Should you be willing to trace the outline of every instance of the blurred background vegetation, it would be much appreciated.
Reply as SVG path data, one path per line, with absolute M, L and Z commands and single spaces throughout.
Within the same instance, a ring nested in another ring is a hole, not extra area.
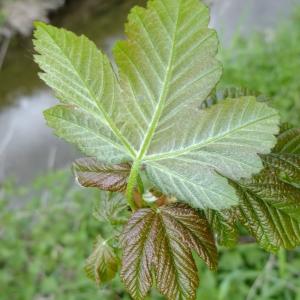
M 38 0 L 0 0 L 0 300 L 73 300 L 100 299 L 106 300 L 129 299 L 118 278 L 104 287 L 99 288 L 85 276 L 83 270 L 84 262 L 92 249 L 93 241 L 98 234 L 105 234 L 109 229 L 100 221 L 92 217 L 93 208 L 102 204 L 103 194 L 96 190 L 76 187 L 68 166 L 74 158 L 80 156 L 73 148 L 52 136 L 50 130 L 45 127 L 41 111 L 55 102 L 54 96 L 43 86 L 36 75 L 38 71 L 32 60 L 32 46 L 31 42 L 32 22 L 37 19 L 49 21 L 56 25 L 65 27 L 79 33 L 84 33 L 109 53 L 116 38 L 122 37 L 123 24 L 128 11 L 133 4 L 142 4 L 146 1 L 130 0 L 65 0 L 42 1 Z M 284 120 L 300 127 L 300 5 L 291 1 L 289 12 L 280 18 L 271 9 L 275 1 L 253 1 L 255 15 L 259 10 L 257 3 L 267 2 L 270 8 L 269 12 L 276 21 L 257 29 L 252 20 L 247 23 L 248 8 L 241 12 L 236 0 L 227 8 L 219 1 L 211 1 L 214 21 L 224 17 L 224 23 L 216 23 L 223 46 L 219 55 L 224 65 L 224 76 L 220 86 L 240 86 L 256 90 L 270 97 L 270 104 L 279 109 Z M 290 252 L 282 250 L 276 255 L 266 253 L 253 244 L 243 244 L 234 249 L 220 249 L 220 264 L 218 273 L 211 272 L 198 260 L 201 281 L 197 299 L 222 300 L 300 300 L 300 249 Z M 222 13 L 225 9 L 233 10 L 228 18 L 240 18 L 238 26 L 231 26 Z M 149 299 L 163 299 L 154 292 Z M 282 1 L 285 10 L 288 1 Z M 244 25 L 248 30 L 241 30 Z

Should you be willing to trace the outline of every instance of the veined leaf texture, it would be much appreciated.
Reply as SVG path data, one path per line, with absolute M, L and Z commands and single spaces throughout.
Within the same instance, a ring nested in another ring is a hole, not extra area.
M 208 28 L 209 18 L 209 10 L 198 0 L 153 0 L 148 2 L 147 8 L 135 7 L 129 15 L 125 30 L 127 39 L 116 44 L 113 52 L 117 70 L 113 69 L 107 57 L 93 43 L 83 36 L 79 37 L 68 31 L 41 23 L 36 24 L 34 45 L 37 52 L 35 59 L 43 71 L 40 76 L 55 92 L 61 103 L 45 112 L 48 125 L 54 129 L 57 135 L 74 144 L 87 155 L 107 164 L 119 164 L 128 163 L 132 165 L 127 184 L 127 198 L 131 204 L 139 173 L 145 172 L 154 186 L 165 194 L 174 196 L 196 208 L 211 208 L 217 210 L 227 208 L 238 203 L 238 197 L 234 188 L 227 181 L 247 178 L 261 170 L 263 166 L 259 154 L 267 154 L 274 145 L 276 140 L 274 136 L 278 131 L 278 113 L 264 103 L 258 103 L 255 97 L 248 96 L 235 99 L 228 99 L 207 109 L 199 109 L 220 80 L 222 69 L 216 58 L 218 43 L 216 32 Z

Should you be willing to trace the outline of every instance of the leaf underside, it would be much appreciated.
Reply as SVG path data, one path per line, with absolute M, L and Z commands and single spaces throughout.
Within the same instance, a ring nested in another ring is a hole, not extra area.
M 121 242 L 124 250 L 122 262 L 121 275 L 126 287 L 134 299 L 144 299 L 148 293 L 151 286 L 155 283 L 156 287 L 166 298 L 171 300 L 178 299 L 195 299 L 196 289 L 199 283 L 195 262 L 192 255 L 192 251 L 198 254 L 206 263 L 210 268 L 215 269 L 217 264 L 217 250 L 214 241 L 214 237 L 210 230 L 209 225 L 205 216 L 186 205 L 177 203 L 154 209 L 149 208 L 141 209 L 134 213 L 126 226 L 122 235 Z
M 300 130 L 285 126 L 278 137 L 278 142 L 271 154 L 262 156 L 264 168 L 259 174 L 249 179 L 238 182 L 232 183 L 238 194 L 240 201 L 239 206 L 229 210 L 230 217 L 224 220 L 219 218 L 219 226 L 218 230 L 227 234 L 227 240 L 232 241 L 237 238 L 234 230 L 235 222 L 239 222 L 246 227 L 251 235 L 255 237 L 260 246 L 270 252 L 275 252 L 281 247 L 288 249 L 294 248 L 300 244 L 300 137 Z M 229 247 L 233 244 L 229 242 Z M 211 215 L 215 212 L 209 212 Z M 222 220 L 226 222 L 221 224 Z
M 247 178 L 261 170 L 262 164 L 258 154 L 267 154 L 276 142 L 274 136 L 277 132 L 278 114 L 264 103 L 258 103 L 254 97 L 248 97 L 226 100 L 208 109 L 200 110 L 199 108 L 219 81 L 221 74 L 221 65 L 215 58 L 218 46 L 218 42 L 215 31 L 208 28 L 209 18 L 208 9 L 197 0 L 151 0 L 146 8 L 136 7 L 130 13 L 126 27 L 127 40 L 119 42 L 115 45 L 114 54 L 118 75 L 116 75 L 107 57 L 97 49 L 95 45 L 84 36 L 79 37 L 70 32 L 40 23 L 36 24 L 34 45 L 37 52 L 35 59 L 43 71 L 41 78 L 54 90 L 61 103 L 45 112 L 48 125 L 54 129 L 57 135 L 76 145 L 87 155 L 109 164 L 120 164 L 126 162 L 132 163 L 127 190 L 128 199 L 132 198 L 137 176 L 142 166 L 153 184 L 165 194 L 169 194 L 198 208 L 212 208 L 218 210 L 237 204 L 238 199 L 234 189 L 226 179 L 237 180 L 243 177 Z

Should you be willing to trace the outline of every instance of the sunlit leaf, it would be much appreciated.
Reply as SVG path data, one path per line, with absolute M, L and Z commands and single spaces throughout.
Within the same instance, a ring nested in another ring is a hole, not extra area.
M 198 0 L 154 0 L 149 2 L 147 8 L 136 7 L 130 13 L 126 27 L 127 40 L 118 42 L 113 51 L 118 72 L 116 76 L 107 57 L 100 52 L 93 43 L 83 36 L 79 37 L 70 32 L 40 23 L 36 24 L 35 38 L 36 60 L 44 72 L 40 76 L 48 85 L 54 89 L 61 104 L 46 111 L 45 116 L 50 127 L 54 128 L 57 135 L 77 145 L 84 153 L 108 164 L 117 164 L 128 162 L 132 165 L 127 187 L 127 196 L 131 205 L 139 172 L 144 170 L 154 185 L 165 194 L 169 194 L 198 208 L 208 208 L 219 209 L 226 208 L 238 202 L 235 190 L 228 183 L 226 177 L 235 181 L 261 171 L 262 164 L 258 154 L 267 154 L 276 142 L 273 135 L 277 133 L 278 115 L 275 110 L 262 103 L 257 103 L 255 97 L 239 98 L 235 100 L 226 100 L 206 110 L 198 110 L 218 82 L 221 75 L 221 65 L 216 59 L 218 42 L 215 31 L 208 28 L 209 18 L 208 9 Z
M 118 269 L 118 264 L 119 264 L 117 256 L 114 254 L 113 250 L 101 236 L 98 237 L 95 243 L 93 252 L 87 260 L 86 263 L 85 270 L 88 277 L 93 280 L 98 284 L 104 283 L 110 280 L 115 276 Z
M 118 192 L 126 190 L 128 177 L 130 173 L 131 165 L 126 163 L 110 165 L 100 162 L 93 158 L 82 158 L 75 161 L 73 165 L 73 169 L 77 180 L 82 186 L 87 187 L 97 187 L 105 191 Z
M 134 213 L 125 228 L 122 237 L 123 252 L 121 276 L 127 288 L 134 299 L 144 299 L 154 282 L 158 290 L 170 300 L 177 299 L 195 299 L 196 289 L 199 283 L 195 262 L 192 255 L 192 251 L 198 254 L 208 265 L 212 269 L 216 268 L 217 260 L 217 252 L 214 239 L 205 216 L 199 213 L 185 204 L 172 204 L 156 209 L 141 209 Z

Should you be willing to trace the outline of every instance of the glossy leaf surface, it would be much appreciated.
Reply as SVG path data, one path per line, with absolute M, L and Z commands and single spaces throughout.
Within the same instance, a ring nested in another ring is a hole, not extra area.
M 97 187 L 103 190 L 107 191 L 116 192 L 120 192 L 126 190 L 128 177 L 129 177 L 131 167 L 129 163 L 109 165 L 92 158 L 82 158 L 75 161 L 73 165 L 73 169 L 77 180 L 82 186 L 87 187 Z
M 125 228 L 122 236 L 123 254 L 121 276 L 127 288 L 134 299 L 144 299 L 150 288 L 154 283 L 153 278 L 155 278 L 156 287 L 168 299 L 195 299 L 196 289 L 199 283 L 196 266 L 192 255 L 192 251 L 198 254 L 206 263 L 210 268 L 215 269 L 217 264 L 217 251 L 209 225 L 204 215 L 200 214 L 193 209 L 186 205 L 177 203 L 161 207 L 157 209 L 141 209 L 134 213 Z

